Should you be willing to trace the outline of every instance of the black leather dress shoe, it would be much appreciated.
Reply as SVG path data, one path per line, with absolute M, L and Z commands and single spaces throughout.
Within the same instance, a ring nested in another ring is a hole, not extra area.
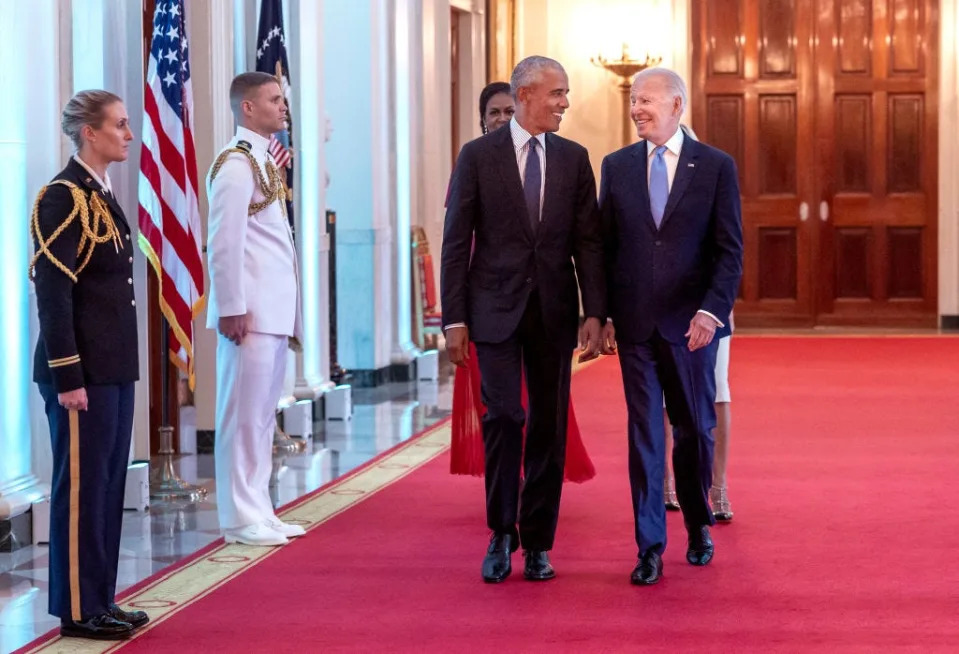
M 551 565 L 546 551 L 540 550 L 526 550 L 524 553 L 525 559 L 524 576 L 527 580 L 536 581 L 542 581 L 551 579 L 555 577 L 555 571 Z
M 688 528 L 688 546 L 686 556 L 688 562 L 693 565 L 700 566 L 704 566 L 710 562 L 714 554 L 714 546 L 710 534 L 709 526 L 703 525 L 704 526 Z
M 66 637 L 73 637 L 100 640 L 122 640 L 130 637 L 134 633 L 134 628 L 130 623 L 117 620 L 109 614 L 101 614 L 83 621 L 61 620 L 60 635 Z
M 663 563 L 660 554 L 653 551 L 649 551 L 642 555 L 639 560 L 630 577 L 631 583 L 638 585 L 653 585 L 659 581 L 663 570 Z
M 498 583 L 503 581 L 511 574 L 511 555 L 518 547 L 517 539 L 511 534 L 498 534 L 494 533 L 482 564 L 482 576 L 484 581 L 488 583 Z
M 126 611 L 120 608 L 117 604 L 110 605 L 109 615 L 118 621 L 130 623 L 135 629 L 143 626 L 149 622 L 149 617 L 146 612 L 138 610 L 132 611 Z

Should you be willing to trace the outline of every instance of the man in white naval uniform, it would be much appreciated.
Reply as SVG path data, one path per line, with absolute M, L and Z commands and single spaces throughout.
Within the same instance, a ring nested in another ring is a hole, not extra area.
M 238 126 L 236 136 L 217 158 L 207 178 L 210 205 L 208 247 L 210 287 L 207 327 L 218 330 L 215 459 L 218 517 L 227 542 L 254 545 L 280 545 L 305 532 L 301 527 L 281 522 L 275 514 L 269 493 L 276 408 L 284 381 L 288 346 L 297 347 L 301 339 L 300 304 L 296 255 L 285 207 L 285 190 L 268 149 L 270 135 L 284 128 L 287 106 L 275 78 L 266 73 L 252 72 L 238 75 L 231 84 L 230 101 Z

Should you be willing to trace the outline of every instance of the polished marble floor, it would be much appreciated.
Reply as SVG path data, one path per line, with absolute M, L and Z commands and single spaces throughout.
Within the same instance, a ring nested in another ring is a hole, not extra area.
M 316 424 L 313 438 L 304 453 L 274 459 L 274 484 L 271 490 L 276 506 L 286 504 L 347 473 L 379 454 L 448 416 L 451 405 L 451 378 L 444 373 L 441 382 L 395 383 L 372 389 L 353 389 L 354 417 L 349 421 L 332 421 Z M 153 504 L 147 512 L 126 511 L 124 520 L 118 576 L 118 591 L 130 586 L 198 550 L 219 537 L 216 513 L 213 455 L 182 456 L 176 463 L 177 472 L 184 480 L 204 486 L 210 491 L 206 501 L 193 505 L 169 505 Z M 9 553 L 0 553 L 0 654 L 7 654 L 57 626 L 58 620 L 47 615 L 48 547 L 34 545 Z

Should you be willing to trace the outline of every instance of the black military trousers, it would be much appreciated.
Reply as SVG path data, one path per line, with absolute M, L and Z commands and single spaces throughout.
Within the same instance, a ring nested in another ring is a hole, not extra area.
M 552 550 L 557 525 L 564 474 L 572 355 L 572 348 L 558 347 L 547 340 L 538 294 L 532 293 L 516 332 L 502 343 L 475 343 L 481 375 L 483 403 L 488 407 L 482 423 L 485 449 L 485 477 L 488 527 L 495 532 L 517 535 L 526 550 Z M 521 391 L 524 372 L 528 394 L 528 417 L 522 406 Z M 521 466 L 524 480 L 520 491 Z
M 87 385 L 88 411 L 69 412 L 59 405 L 55 388 L 45 384 L 39 385 L 50 427 L 53 456 L 51 504 L 49 591 L 49 613 L 62 619 L 80 621 L 108 611 L 115 595 L 126 476 L 130 449 L 134 403 L 134 383 L 116 385 Z

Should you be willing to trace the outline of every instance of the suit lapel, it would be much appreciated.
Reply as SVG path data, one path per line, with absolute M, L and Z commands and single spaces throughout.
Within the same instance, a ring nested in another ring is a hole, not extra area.
M 492 147 L 494 154 L 494 164 L 502 179 L 505 191 L 509 196 L 511 205 L 517 208 L 513 215 L 519 220 L 524 233 L 531 242 L 535 238 L 527 214 L 526 203 L 511 133 L 510 128 L 506 125 L 496 131 L 489 138 L 493 139 Z
M 636 196 L 636 203 L 640 208 L 640 217 L 654 232 L 656 229 L 655 222 L 651 212 L 648 185 L 648 177 L 647 168 L 648 164 L 647 149 L 647 141 L 643 140 L 632 146 L 632 154 L 636 160 L 636 167 L 640 178 L 633 183 L 632 182 L 631 187 Z
M 555 222 L 550 220 L 554 204 L 558 191 L 562 186 L 564 175 L 563 162 L 565 161 L 562 141 L 548 132 L 546 136 L 545 163 L 545 181 L 541 219 L 537 234 L 537 238 Z
M 685 136 L 673 182 L 663 216 L 660 228 L 668 221 L 685 192 L 696 170 L 696 162 L 699 152 L 699 144 L 688 136 Z

